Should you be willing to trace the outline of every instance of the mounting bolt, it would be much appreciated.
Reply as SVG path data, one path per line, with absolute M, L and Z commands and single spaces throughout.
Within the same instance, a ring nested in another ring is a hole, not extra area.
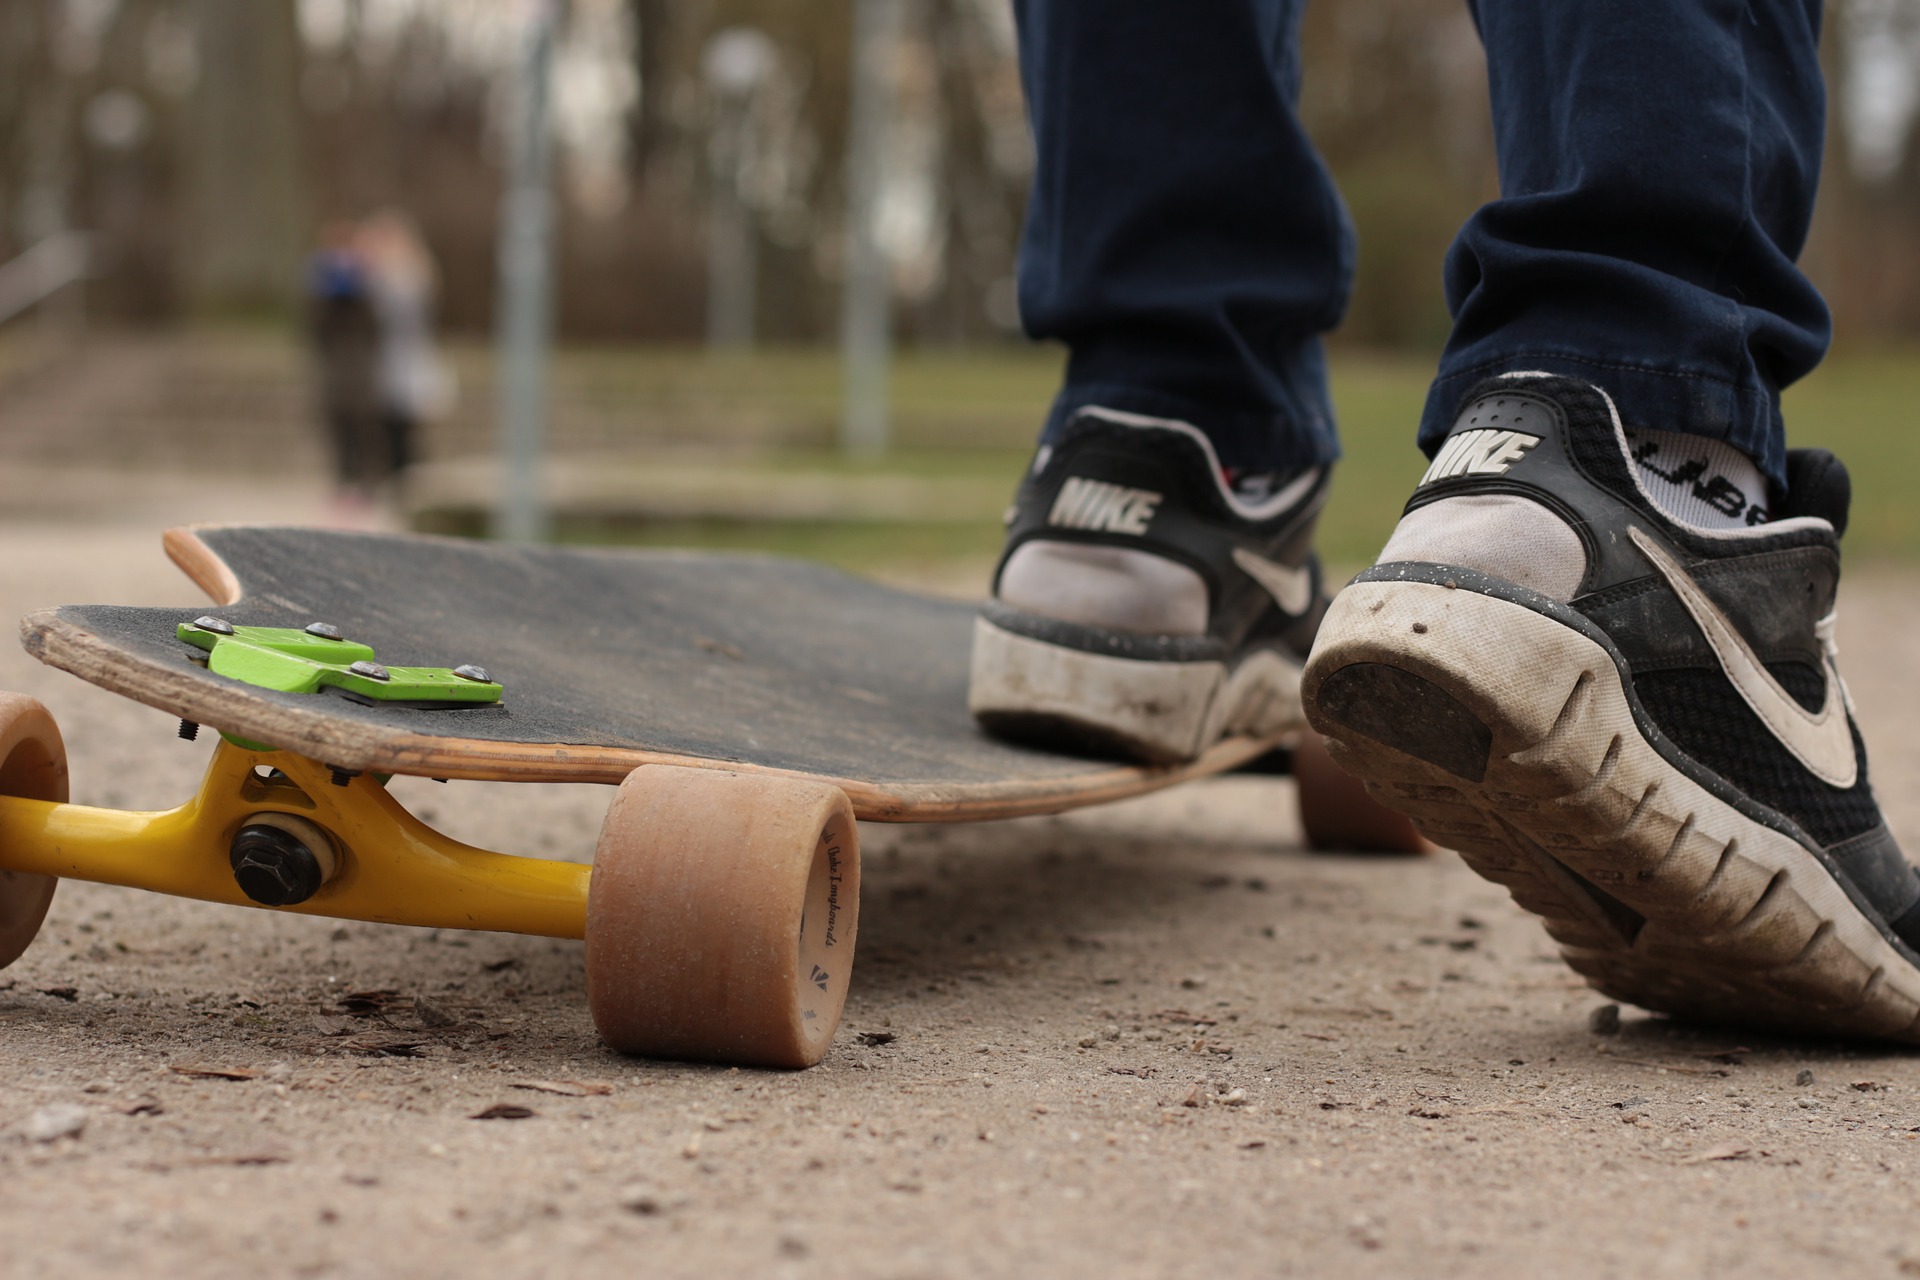
M 492 676 L 482 667 L 471 664 L 463 664 L 452 669 L 452 674 L 466 680 L 483 683 L 492 683 Z
M 286 814 L 258 814 L 237 832 L 230 848 L 230 863 L 237 884 L 250 900 L 267 906 L 290 906 L 309 900 L 330 878 L 338 862 L 326 834 L 310 822 Z
M 358 660 L 349 665 L 348 670 L 360 676 L 378 681 L 387 681 L 391 679 L 390 673 L 385 666 L 377 662 L 365 660 Z
M 198 723 L 185 719 L 181 719 L 178 728 L 178 737 L 182 740 L 191 742 L 197 738 L 199 727 Z
M 314 622 L 307 625 L 304 630 L 307 634 L 320 638 L 333 641 L 340 641 L 344 638 L 341 630 L 330 624 L 322 622 Z
M 329 766 L 332 784 L 338 787 L 346 787 L 352 779 L 358 776 L 360 771 L 348 769 L 336 766 Z
M 195 619 L 192 625 L 199 629 L 216 635 L 231 636 L 235 634 L 235 630 L 232 624 L 221 618 L 207 615 Z

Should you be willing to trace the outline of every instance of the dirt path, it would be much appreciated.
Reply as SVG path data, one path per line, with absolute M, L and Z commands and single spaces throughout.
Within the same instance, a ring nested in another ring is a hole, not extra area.
M 578 945 L 276 917 L 69 883 L 36 945 L 0 978 L 0 1271 L 9 1276 L 1072 1276 L 1912 1274 L 1920 1271 L 1914 1176 L 1920 1158 L 1920 1062 L 1909 1055 L 1676 1027 L 1628 1011 L 1617 1035 L 1589 1031 L 1599 1000 L 1558 963 L 1539 928 L 1452 859 L 1372 860 L 1302 854 L 1285 780 L 1231 779 L 1084 815 L 964 828 L 869 828 L 859 975 L 836 1049 L 812 1072 L 777 1074 L 624 1061 L 597 1047 L 585 1007 Z M 78 801 L 167 806 L 190 793 L 208 748 L 176 742 L 170 720 L 40 667 L 4 646 L 0 684 L 46 700 L 67 733 Z M 1904 676 L 1920 642 L 1920 577 L 1864 574 L 1852 583 L 1841 637 L 1895 829 L 1920 845 L 1920 694 Z M 148 526 L 0 525 L 0 599 L 7 613 L 69 600 L 194 603 Z M 589 857 L 606 790 L 408 784 L 405 798 L 446 828 L 520 852 Z M 473 1118 L 499 1104 L 531 1109 L 523 1120 Z

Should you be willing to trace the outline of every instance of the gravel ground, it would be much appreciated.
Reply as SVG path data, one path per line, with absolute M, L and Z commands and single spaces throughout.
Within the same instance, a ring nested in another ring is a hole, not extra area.
M 1920 1273 L 1914 1173 L 1920 1148 L 1920 1063 L 1905 1052 L 1782 1041 L 1609 1011 L 1558 962 L 1539 927 L 1452 859 L 1312 857 L 1299 849 L 1289 781 L 1233 777 L 1082 815 L 965 827 L 868 827 L 860 967 L 838 1042 L 821 1067 L 790 1075 L 623 1060 L 597 1045 L 585 1006 L 578 944 L 287 918 L 68 883 L 33 949 L 0 976 L 0 1272 L 33 1276 L 777 1276 L 1771 1275 Z M 40 696 L 66 731 L 77 802 L 163 808 L 190 795 L 209 748 L 175 741 L 171 721 L 10 652 L 0 655 L 0 686 Z M 151 504 L 121 522 L 0 524 L 0 597 L 11 612 L 58 602 L 198 603 L 160 553 Z M 1914 776 L 1920 694 L 1904 676 L 1920 617 L 1920 575 L 1878 571 L 1851 581 L 1842 638 L 1893 825 L 1920 844 L 1920 797 L 1893 780 Z M 402 782 L 395 791 L 447 831 L 514 852 L 589 858 L 606 789 Z M 314 493 L 180 494 L 181 515 L 311 515 Z

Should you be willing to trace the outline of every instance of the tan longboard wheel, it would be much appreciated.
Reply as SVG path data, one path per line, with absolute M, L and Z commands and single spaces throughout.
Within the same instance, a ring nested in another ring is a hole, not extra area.
M 776 776 L 652 764 L 635 770 L 619 788 L 598 841 L 587 909 L 585 960 L 589 1004 L 598 1033 L 614 1050 L 640 1056 L 790 1068 L 812 1066 L 824 1055 L 842 1014 L 855 948 L 859 884 L 857 832 L 850 803 L 842 791 L 828 784 Z
M 0 794 L 64 803 L 68 798 L 68 772 L 63 741 L 54 720 L 41 703 L 23 695 L 0 692 Z M 58 881 L 49 877 L 0 870 L 0 968 L 4 968 L 20 956 L 35 937 L 45 917 Z
M 1320 735 L 1308 728 L 1293 749 L 1293 774 L 1296 782 L 1301 825 L 1309 848 L 1317 851 L 1413 854 L 1428 852 L 1433 848 L 1406 817 L 1378 803 L 1366 790 L 1364 784 L 1333 762 Z

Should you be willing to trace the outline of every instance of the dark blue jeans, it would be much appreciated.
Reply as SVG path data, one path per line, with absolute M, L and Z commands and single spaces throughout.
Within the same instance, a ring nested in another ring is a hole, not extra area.
M 1419 430 L 1429 454 L 1448 430 L 1459 396 L 1483 375 L 1532 368 L 1585 377 L 1610 391 L 1629 424 L 1718 437 L 1751 454 L 1776 481 L 1784 468 L 1778 392 L 1818 364 L 1831 332 L 1825 303 L 1794 264 L 1808 231 L 1821 157 L 1826 102 L 1817 55 L 1821 0 L 1468 0 L 1487 52 L 1501 197 L 1472 216 L 1448 253 L 1443 282 L 1454 323 Z M 1064 341 L 1071 359 L 1049 428 L 1086 403 L 1190 420 L 1207 430 L 1228 466 L 1293 469 L 1338 456 L 1320 336 L 1339 323 L 1353 278 L 1354 236 L 1331 180 L 1297 119 L 1299 0 L 1016 0 L 1022 71 L 1039 158 L 1018 265 L 1023 322 L 1032 336 Z

